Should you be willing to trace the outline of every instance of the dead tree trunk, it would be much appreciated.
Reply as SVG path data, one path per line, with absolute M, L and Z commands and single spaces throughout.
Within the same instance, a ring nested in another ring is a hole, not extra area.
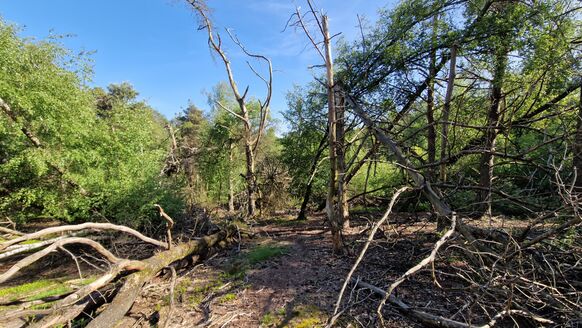
M 433 164 L 436 160 L 436 123 L 434 117 L 434 110 L 435 106 L 434 95 L 434 90 L 435 78 L 437 73 L 436 68 L 436 50 L 434 47 L 438 18 L 436 15 L 433 20 L 433 47 L 430 52 L 429 56 L 430 58 L 427 84 L 427 110 L 426 114 L 427 122 L 427 148 L 428 162 Z M 434 167 L 429 167 L 426 172 L 428 179 L 432 181 L 434 173 Z
M 49 304 L 48 310 L 24 310 L 2 309 L 0 315 L 0 327 L 21 318 L 32 316 L 41 319 L 33 323 L 31 327 L 38 328 L 46 328 L 64 325 L 79 316 L 90 303 L 99 306 L 102 300 L 94 301 L 95 294 L 104 289 L 111 289 L 111 284 L 121 276 L 126 276 L 125 280 L 110 304 L 93 320 L 89 323 L 88 327 L 116 327 L 130 309 L 139 295 L 144 284 L 153 278 L 164 268 L 175 262 L 183 259 L 192 254 L 205 254 L 208 249 L 228 240 L 233 235 L 235 230 L 229 227 L 214 234 L 175 245 L 170 249 L 159 252 L 146 260 L 134 260 L 118 258 L 95 240 L 83 237 L 72 237 L 71 233 L 77 231 L 89 234 L 93 231 L 102 231 L 106 230 L 127 233 L 136 237 L 143 241 L 166 249 L 172 243 L 166 243 L 147 237 L 128 227 L 104 223 L 83 223 L 85 224 L 52 227 L 28 234 L 23 234 L 15 238 L 0 243 L 0 254 L 5 258 L 24 253 L 19 250 L 24 247 L 26 253 L 33 249 L 44 248 L 23 258 L 0 275 L 0 281 L 6 281 L 13 278 L 18 272 L 27 268 L 47 255 L 60 249 L 65 245 L 84 245 L 93 249 L 105 260 L 111 263 L 109 270 L 90 283 L 76 290 Z M 61 233 L 70 235 L 48 240 L 41 239 Z M 171 228 L 171 220 L 159 206 L 160 213 L 164 213 L 169 223 L 167 228 Z M 35 243 L 23 245 L 24 242 L 30 242 L 38 239 L 42 240 Z
M 582 86 L 580 89 L 580 96 L 578 105 L 577 126 L 573 148 L 573 164 L 576 175 L 576 179 L 574 185 L 576 192 L 581 193 L 582 191 Z M 581 79 L 581 85 L 582 83 L 582 77 Z
M 233 184 L 234 184 L 232 172 L 232 167 L 229 167 L 228 174 L 229 191 L 228 198 L 228 210 L 231 214 L 235 211 L 234 204 L 234 188 Z M 230 143 L 229 146 L 229 163 L 231 166 L 233 162 L 234 152 L 234 143 Z
M 327 80 L 328 110 L 328 137 L 330 164 L 330 175 L 327 199 L 327 217 L 331 227 L 333 248 L 335 252 L 341 252 L 343 248 L 342 226 L 338 190 L 338 174 L 337 151 L 337 126 L 336 107 L 334 87 L 334 77 L 333 64 L 331 52 L 330 37 L 328 23 L 328 16 L 322 15 L 322 26 L 324 39 L 326 72 Z
M 342 157 L 344 153 L 343 144 L 340 144 L 344 134 L 344 114 L 338 111 L 337 107 L 341 107 L 339 101 L 338 89 L 335 85 L 334 76 L 333 63 L 331 51 L 331 39 L 329 30 L 328 17 L 324 15 L 319 16 L 311 1 L 307 0 L 309 11 L 317 25 L 318 30 L 317 34 L 323 36 L 323 42 L 318 42 L 306 26 L 299 8 L 296 8 L 295 16 L 297 20 L 293 25 L 301 27 L 315 49 L 324 61 L 326 70 L 326 82 L 328 102 L 328 139 L 330 159 L 330 175 L 328 187 L 328 194 L 326 198 L 326 206 L 327 218 L 331 226 L 332 238 L 334 252 L 339 253 L 343 251 L 343 241 L 342 232 L 344 221 L 343 216 L 347 211 L 347 197 L 345 197 L 345 178 L 341 173 L 340 168 L 342 164 L 345 168 L 345 159 Z M 341 120 L 338 127 L 338 119 Z
M 441 164 L 440 165 L 440 180 L 445 183 L 447 179 L 446 164 L 444 161 L 448 155 L 447 147 L 448 149 L 448 132 L 450 112 L 451 102 L 453 92 L 456 73 L 456 58 L 457 48 L 455 44 L 451 47 L 449 73 L 446 92 L 445 97 L 443 108 L 441 129 L 442 129 L 440 157 Z
M 105 328 L 116 327 L 117 323 L 122 320 L 135 301 L 145 283 L 151 279 L 162 269 L 170 264 L 191 254 L 204 252 L 224 240 L 229 236 L 225 230 L 221 232 L 182 244 L 178 245 L 171 250 L 159 253 L 152 257 L 144 261 L 145 267 L 140 271 L 130 276 L 109 306 L 93 320 L 89 324 L 86 328 Z
M 494 60 L 494 72 L 491 86 L 490 105 L 487 116 L 487 121 L 483 153 L 480 160 L 480 181 L 479 185 L 482 189 L 478 194 L 478 201 L 479 214 L 491 217 L 492 211 L 492 186 L 494 170 L 494 154 L 496 147 L 496 139 L 499 131 L 500 117 L 500 105 L 503 97 L 502 90 L 507 64 L 507 53 L 506 48 L 498 50 Z
M 208 41 L 211 48 L 221 59 L 225 67 L 229 82 L 231 88 L 239 106 L 239 112 L 236 113 L 225 107 L 219 102 L 216 103 L 225 110 L 240 120 L 244 127 L 244 145 L 246 164 L 246 172 L 245 177 L 248 200 L 248 216 L 256 216 L 256 211 L 257 187 L 255 169 L 255 154 L 265 129 L 268 116 L 272 92 L 272 81 L 273 75 L 271 62 L 266 56 L 250 53 L 239 40 L 229 32 L 228 33 L 233 42 L 249 57 L 265 62 L 268 67 L 268 77 L 261 76 L 251 65 L 251 70 L 266 84 L 266 95 L 264 100 L 259 102 L 259 120 L 258 127 L 254 128 L 250 116 L 246 98 L 248 91 L 248 86 L 241 95 L 234 77 L 230 62 L 222 47 L 222 41 L 220 34 L 213 32 L 213 25 L 209 18 L 207 13 L 208 9 L 203 2 L 193 0 L 186 0 L 200 16 L 202 23 L 202 29 L 207 29 Z
M 256 215 L 256 187 L 255 164 L 255 159 L 252 146 L 249 142 L 245 141 L 245 148 L 246 168 L 246 172 L 245 177 L 247 189 L 248 203 L 248 214 L 251 218 Z

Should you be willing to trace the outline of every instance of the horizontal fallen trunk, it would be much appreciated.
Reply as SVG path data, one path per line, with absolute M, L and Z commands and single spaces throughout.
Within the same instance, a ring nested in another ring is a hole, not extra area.
M 69 244 L 81 244 L 88 245 L 112 263 L 116 263 L 121 260 L 114 255 L 97 242 L 87 238 L 72 237 L 74 238 L 66 238 L 55 242 L 49 246 L 21 260 L 4 273 L 0 275 L 0 283 L 3 283 L 13 276 L 22 269 L 32 264 L 50 253 L 63 246 Z
M 227 239 L 231 236 L 232 230 L 228 229 L 202 238 L 177 245 L 171 249 L 157 254 L 149 259 L 143 261 L 145 266 L 142 270 L 129 276 L 126 282 L 112 302 L 105 310 L 89 323 L 88 328 L 109 328 L 116 327 L 131 307 L 138 296 L 144 284 L 152 278 L 165 267 L 194 253 L 200 254 L 205 252 L 210 248 Z
M 92 282 L 58 299 L 46 310 L 13 310 L 0 313 L 0 325 L 19 323 L 14 327 L 19 327 L 26 324 L 26 317 L 31 316 L 41 319 L 29 326 L 34 328 L 47 327 L 52 327 L 66 324 L 84 313 L 93 311 L 106 302 L 105 298 L 95 303 L 95 293 L 101 294 L 104 289 L 108 289 L 110 294 L 115 295 L 109 305 L 87 327 L 115 327 L 123 318 L 139 295 L 143 286 L 164 268 L 193 254 L 204 255 L 210 248 L 227 242 L 237 229 L 229 227 L 214 234 L 175 245 L 170 249 L 164 250 L 145 260 L 135 260 L 119 258 L 112 254 L 97 242 L 88 238 L 72 237 L 59 237 L 37 243 L 39 248 L 48 244 L 45 248 L 20 260 L 6 271 L 0 275 L 0 281 L 5 281 L 11 278 L 18 272 L 66 244 L 84 244 L 90 246 L 105 259 L 111 263 L 111 268 Z M 24 241 L 61 233 L 68 233 L 73 231 L 94 230 L 112 230 L 125 232 L 133 235 L 144 241 L 166 248 L 167 244 L 142 235 L 138 232 L 127 227 L 109 224 L 91 223 L 49 228 L 4 242 L 0 247 L 11 253 L 13 246 Z M 118 279 L 126 274 L 123 280 Z M 114 284 L 118 287 L 111 288 Z
M 399 310 L 407 314 L 425 324 L 432 326 L 451 328 L 467 328 L 472 326 L 467 324 L 449 319 L 444 317 L 430 314 L 413 308 L 397 297 L 393 295 L 388 295 L 385 291 L 380 288 L 361 281 L 352 280 L 359 286 L 368 289 L 383 297 L 387 297 L 387 301 L 391 304 L 396 306 Z
M 145 236 L 137 231 L 126 226 L 112 224 L 110 223 L 95 223 L 89 222 L 84 224 L 60 226 L 44 229 L 43 230 L 28 234 L 0 243 L 0 251 L 2 251 L 10 246 L 30 240 L 37 239 L 50 235 L 60 233 L 93 229 L 96 230 L 109 230 L 127 233 L 143 241 L 160 247 L 167 248 L 168 244 L 149 237 Z
M 399 298 L 393 295 L 389 295 L 382 289 L 373 285 L 360 281 L 353 280 L 359 286 L 368 289 L 381 296 L 387 299 L 387 301 L 398 308 L 402 312 L 428 326 L 448 328 L 492 328 L 502 319 L 513 314 L 521 315 L 529 318 L 542 324 L 554 324 L 551 320 L 531 315 L 532 314 L 519 310 L 511 310 L 509 309 L 501 311 L 491 318 L 491 319 L 487 324 L 481 325 L 473 325 L 453 320 L 440 316 L 431 314 L 414 308 L 407 304 Z

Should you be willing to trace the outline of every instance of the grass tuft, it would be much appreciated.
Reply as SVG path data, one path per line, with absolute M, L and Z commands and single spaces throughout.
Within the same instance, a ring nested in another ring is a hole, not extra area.
M 227 293 L 220 298 L 219 303 L 226 303 L 235 300 L 237 297 L 238 296 L 234 293 Z
M 248 252 L 247 256 L 248 262 L 252 265 L 259 263 L 278 256 L 283 255 L 287 253 L 287 247 L 271 245 L 261 245 L 254 248 Z
M 273 312 L 268 312 L 264 314 L 260 321 L 262 327 L 269 327 L 280 326 L 285 322 L 285 327 L 302 328 L 322 327 L 325 326 L 326 318 L 325 314 L 317 307 L 312 305 L 298 305 L 292 309 L 290 313 L 287 312 L 286 308 L 281 308 Z

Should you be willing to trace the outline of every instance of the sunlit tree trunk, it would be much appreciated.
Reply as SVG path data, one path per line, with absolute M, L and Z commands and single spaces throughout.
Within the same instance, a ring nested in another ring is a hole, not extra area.
M 228 211 L 232 213 L 233 212 L 235 211 L 234 204 L 234 185 L 232 168 L 234 156 L 234 143 L 230 143 L 229 146 L 229 160 L 228 181 L 229 185 L 228 206 Z
M 256 215 L 256 188 L 255 165 L 255 160 L 253 152 L 253 147 L 249 142 L 245 142 L 246 169 L 246 174 L 245 176 L 247 189 L 248 201 L 248 214 L 251 218 Z
M 322 24 L 324 36 L 324 41 L 326 65 L 328 104 L 328 135 L 330 166 L 330 174 L 326 208 L 328 221 L 329 221 L 331 228 L 333 248 L 336 253 L 343 252 L 342 222 L 340 212 L 337 186 L 338 180 L 337 145 L 337 118 L 336 118 L 333 63 L 331 54 L 330 37 L 328 26 L 328 16 L 322 15 Z

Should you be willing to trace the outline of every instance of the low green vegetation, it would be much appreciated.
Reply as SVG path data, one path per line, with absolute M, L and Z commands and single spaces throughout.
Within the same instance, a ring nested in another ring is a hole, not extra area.
M 302 328 L 321 327 L 325 326 L 326 316 L 324 312 L 316 306 L 310 305 L 299 305 L 294 307 L 289 311 L 284 307 L 280 308 L 275 311 L 271 311 L 264 314 L 261 318 L 260 322 L 262 327 L 279 327 Z
M 227 262 L 223 269 L 224 270 L 221 277 L 227 280 L 239 280 L 245 277 L 248 270 L 254 266 L 279 256 L 286 254 L 288 250 L 288 247 L 284 245 L 270 244 L 266 244 L 262 245 L 257 245 L 246 251 L 241 252 L 238 256 Z
M 225 303 L 233 301 L 237 298 L 237 295 L 234 293 L 228 293 L 220 297 L 219 302 L 220 303 Z
M 299 226 L 305 223 L 303 222 L 298 220 L 294 217 L 277 217 L 270 220 L 273 224 L 280 226 L 289 227 Z
M 62 279 L 43 279 L 11 287 L 0 289 L 0 299 L 3 303 L 17 301 L 17 300 L 26 301 L 33 301 L 42 299 L 47 297 L 65 294 L 73 291 L 75 286 L 82 286 L 90 283 L 96 279 L 92 277 L 90 278 L 82 279 L 70 281 L 66 281 Z
M 246 255 L 248 262 L 252 265 L 265 261 L 275 257 L 283 255 L 287 253 L 287 247 L 283 246 L 273 245 L 259 245 L 249 251 Z
M 274 326 L 278 321 L 278 317 L 274 314 L 270 312 L 268 312 L 262 316 L 260 321 L 261 325 L 267 327 Z

